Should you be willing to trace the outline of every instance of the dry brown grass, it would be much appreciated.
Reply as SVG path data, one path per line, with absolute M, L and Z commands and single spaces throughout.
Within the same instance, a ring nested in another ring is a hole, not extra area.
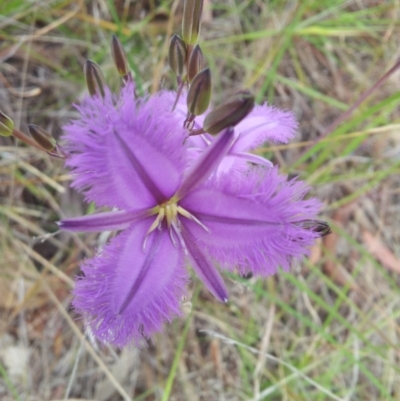
M 45 234 L 56 231 L 55 222 L 64 216 L 81 215 L 89 209 L 69 186 L 69 178 L 61 162 L 4 137 L 0 141 L 0 400 L 12 400 L 142 400 L 400 400 L 399 361 L 400 186 L 399 73 L 395 73 L 332 134 L 320 141 L 326 127 L 398 60 L 399 1 L 337 1 L 279 2 L 229 0 L 208 2 L 202 31 L 205 53 L 215 76 L 219 77 L 214 98 L 216 102 L 244 85 L 279 107 L 293 109 L 301 123 L 297 143 L 260 150 L 290 174 L 300 175 L 315 187 L 315 193 L 326 202 L 326 217 L 331 219 L 335 233 L 315 245 L 310 260 L 289 273 L 262 280 L 232 276 L 227 280 L 231 297 L 228 306 L 217 303 L 195 279 L 183 306 L 188 318 L 173 322 L 144 349 L 128 348 L 121 351 L 106 347 L 98 348 L 90 338 L 85 342 L 82 323 L 70 308 L 70 292 L 82 258 L 90 256 L 105 237 L 96 235 Z M 75 113 L 70 104 L 85 91 L 81 69 L 85 59 L 91 57 L 100 63 L 111 86 L 119 87 L 108 50 L 111 33 L 120 32 L 142 92 L 173 84 L 166 65 L 165 35 L 179 29 L 180 4 L 169 1 L 71 1 L 30 2 L 11 0 L 0 6 L 0 109 L 13 118 L 21 131 L 34 122 L 59 137 L 63 126 Z M 177 5 L 177 15 L 171 16 L 169 10 Z M 311 156 L 301 159 L 308 148 Z

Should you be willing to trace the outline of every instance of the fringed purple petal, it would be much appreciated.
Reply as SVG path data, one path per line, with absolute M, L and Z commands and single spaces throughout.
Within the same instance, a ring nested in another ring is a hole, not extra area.
M 218 170 L 219 174 L 227 172 L 232 168 L 239 170 L 245 170 L 248 166 L 248 162 L 254 163 L 269 167 L 273 164 L 264 158 L 257 156 L 253 156 L 247 152 L 255 149 L 268 141 L 283 143 L 287 143 L 295 134 L 297 123 L 292 112 L 283 111 L 267 105 L 261 106 L 256 106 L 250 114 L 237 125 L 234 129 L 236 139 L 229 150 L 229 152 L 219 165 Z M 187 144 L 191 147 L 197 149 L 205 149 L 217 139 L 208 134 L 190 136 L 187 140 Z M 183 114 L 183 105 L 179 110 L 176 114 Z M 197 123 L 203 123 L 204 117 L 201 121 L 197 119 Z M 202 124 L 198 124 L 195 128 L 200 128 Z
M 150 214 L 149 209 L 137 211 L 127 211 L 129 212 L 121 211 L 100 213 L 74 218 L 64 219 L 57 223 L 61 230 L 76 232 L 95 232 L 117 230 L 121 230 L 127 228 L 131 223 L 149 216 Z
M 186 163 L 185 149 L 182 145 L 186 134 L 179 119 L 170 113 L 171 105 L 165 96 L 157 95 L 141 101 L 135 99 L 132 85 L 128 84 L 122 90 L 118 97 L 114 97 L 108 93 L 105 98 L 86 96 L 77 108 L 81 116 L 63 129 L 67 132 L 64 138 L 67 142 L 66 148 L 71 154 L 66 163 L 73 171 L 73 187 L 84 192 L 88 201 L 93 201 L 99 206 L 117 207 L 121 209 L 129 209 L 133 206 L 139 209 L 154 206 L 154 202 L 169 199 L 179 186 Z
M 273 107 L 265 105 L 260 105 L 255 107 L 251 113 L 235 127 L 235 131 L 238 135 L 238 139 L 234 144 L 230 153 L 238 153 L 252 150 L 260 146 L 265 142 L 270 141 L 280 143 L 286 143 L 294 137 L 297 126 L 298 125 L 292 113 L 287 111 L 283 111 Z
M 316 199 L 304 199 L 308 189 L 304 183 L 293 180 L 288 182 L 285 176 L 279 176 L 276 169 L 255 169 L 248 172 L 247 177 L 241 179 L 233 172 L 213 178 L 202 187 L 193 191 L 181 202 L 181 206 L 190 212 L 208 228 L 209 233 L 193 221 L 185 220 L 185 224 L 196 239 L 198 247 L 202 249 L 204 253 L 218 261 L 223 268 L 230 269 L 237 268 L 243 274 L 250 271 L 258 275 L 267 275 L 275 273 L 279 266 L 287 271 L 292 261 L 301 259 L 305 255 L 319 233 L 309 228 L 303 221 L 314 221 L 321 205 Z
M 145 251 L 143 247 L 147 231 L 153 220 L 149 218 L 135 224 L 116 237 L 95 257 L 85 262 L 82 268 L 85 276 L 77 280 L 74 305 L 78 312 L 82 314 L 96 337 L 104 342 L 114 344 L 121 347 L 133 341 L 139 344 L 143 337 L 148 338 L 155 332 L 160 331 L 164 322 L 172 320 L 175 316 L 180 315 L 180 302 L 187 279 L 187 274 L 184 268 L 184 260 L 183 253 L 171 243 L 170 237 L 166 229 L 155 230 L 147 238 Z

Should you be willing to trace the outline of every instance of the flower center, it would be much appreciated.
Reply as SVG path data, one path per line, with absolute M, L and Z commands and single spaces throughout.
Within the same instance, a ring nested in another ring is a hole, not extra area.
M 187 250 L 180 232 L 180 227 L 181 223 L 179 219 L 179 215 L 195 222 L 208 232 L 209 232 L 208 228 L 190 212 L 178 205 L 177 198 L 173 197 L 171 199 L 155 207 L 151 210 L 152 214 L 157 215 L 146 234 L 142 249 L 145 249 L 147 239 L 150 233 L 154 231 L 157 228 L 162 230 L 162 224 L 165 219 L 172 242 L 176 247 L 178 238 L 178 240 L 182 247 Z

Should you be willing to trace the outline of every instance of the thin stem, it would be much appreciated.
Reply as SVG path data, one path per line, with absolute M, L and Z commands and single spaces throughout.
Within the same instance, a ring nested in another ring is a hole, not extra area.
M 311 142 L 310 146 L 306 148 L 299 158 L 300 159 L 306 154 L 310 147 L 320 142 L 331 133 L 344 121 L 349 117 L 350 117 L 353 112 L 391 76 L 400 66 L 400 58 L 392 68 L 385 73 L 375 84 L 366 91 L 360 95 L 358 99 L 343 113 L 332 122 L 328 127 L 324 129 L 321 135 L 315 140 Z
M 173 112 L 174 111 L 179 99 L 183 89 L 184 85 L 184 81 L 179 77 L 178 78 L 178 86 L 176 98 L 171 111 Z
M 14 129 L 12 135 L 13 136 L 18 139 L 44 152 L 48 152 L 46 150 L 39 145 L 31 138 L 20 131 L 16 129 Z
M 42 147 L 33 139 L 20 131 L 16 129 L 14 129 L 12 135 L 13 136 L 23 142 L 39 150 L 44 152 L 53 157 L 61 159 L 66 159 L 68 156 L 62 148 L 58 145 L 56 145 L 55 149 L 52 151 L 48 151 Z
M 196 287 L 192 301 L 192 308 L 190 313 L 187 319 L 183 330 L 181 334 L 180 333 L 180 338 L 176 352 L 169 373 L 161 401 L 167 401 L 169 400 L 172 388 L 176 375 L 177 370 L 180 362 L 188 333 L 193 315 L 193 311 L 198 298 L 199 292 L 198 286 Z
M 375 84 L 362 94 L 357 100 L 348 110 L 343 113 L 330 124 L 323 132 L 319 139 L 320 140 L 332 132 L 345 120 L 352 114 L 354 110 L 358 107 L 374 92 L 397 70 L 400 66 L 400 58 L 394 66 L 381 77 Z
M 76 375 L 79 362 L 84 346 L 86 339 L 87 334 L 85 333 L 81 340 L 79 348 L 74 361 L 73 367 L 68 383 L 67 388 L 65 392 L 64 401 L 68 400 Z

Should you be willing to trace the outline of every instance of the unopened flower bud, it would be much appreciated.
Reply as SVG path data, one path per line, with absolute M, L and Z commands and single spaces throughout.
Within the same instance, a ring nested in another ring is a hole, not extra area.
M 191 82 L 198 72 L 202 70 L 204 67 L 204 56 L 201 49 L 199 45 L 196 45 L 193 49 L 190 56 L 188 64 L 188 69 L 187 74 L 189 82 Z
M 251 92 L 246 90 L 247 91 L 242 91 L 231 97 L 225 102 L 219 105 L 206 116 L 203 125 L 203 130 L 213 135 L 214 135 L 226 128 L 230 126 L 235 126 L 251 112 L 254 106 L 255 99 Z
M 313 231 L 317 232 L 320 236 L 321 237 L 325 236 L 331 233 L 332 232 L 330 226 L 326 222 L 318 220 L 314 220 L 315 224 Z
M 312 231 L 316 233 L 321 237 L 323 237 L 331 233 L 332 232 L 330 227 L 327 222 L 319 220 L 313 220 L 309 219 L 311 220 L 305 220 L 298 222 L 302 225 L 301 226 L 310 231 Z
M 211 73 L 208 67 L 199 72 L 194 78 L 191 84 L 187 97 L 187 103 L 188 109 L 191 114 L 196 116 L 204 113 L 207 109 L 209 105 L 211 97 L 212 88 L 211 77 Z
M 112 52 L 112 56 L 118 72 L 121 77 L 126 77 L 130 72 L 125 52 L 119 39 L 114 35 L 113 34 L 111 48 Z
M 179 35 L 175 34 L 170 38 L 169 53 L 169 65 L 171 69 L 177 77 L 181 77 L 183 74 L 186 60 L 187 52 L 186 44 Z
M 103 98 L 105 95 L 105 87 L 106 85 L 104 76 L 100 68 L 96 63 L 91 60 L 86 60 L 84 67 L 84 74 L 88 90 L 91 96 L 99 95 Z
M 184 10 L 182 24 L 182 35 L 183 39 L 187 44 L 192 45 L 196 43 L 199 34 L 201 17 L 203 5 L 203 0 L 185 0 L 184 6 Z
M 3 137 L 11 136 L 13 132 L 14 128 L 14 123 L 12 119 L 5 114 L 1 112 L 0 113 L 0 136 L 5 136 Z
M 45 130 L 39 126 L 33 124 L 29 124 L 28 126 L 29 132 L 32 137 L 36 142 L 39 145 L 45 150 L 49 152 L 53 151 L 56 147 L 56 142 L 52 135 Z

